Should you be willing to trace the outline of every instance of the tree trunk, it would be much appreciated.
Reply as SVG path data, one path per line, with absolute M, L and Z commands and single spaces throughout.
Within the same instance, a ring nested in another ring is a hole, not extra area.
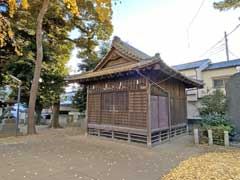
M 53 116 L 51 126 L 53 128 L 60 128 L 61 127 L 59 123 L 59 119 L 60 105 L 60 101 L 58 101 L 58 102 L 53 104 Z
M 41 115 L 42 109 L 43 109 L 41 105 L 37 105 L 36 108 L 36 124 L 39 125 L 40 125 L 41 119 Z
M 40 75 L 41 71 L 42 62 L 43 56 L 42 37 L 42 24 L 44 16 L 46 13 L 48 8 L 49 0 L 43 0 L 42 7 L 38 15 L 37 21 L 36 38 L 37 55 L 36 57 L 35 66 L 34 75 L 31 87 L 30 94 L 29 104 L 28 119 L 28 134 L 35 134 L 36 132 L 35 125 L 35 121 L 34 116 L 35 106 L 38 88 Z

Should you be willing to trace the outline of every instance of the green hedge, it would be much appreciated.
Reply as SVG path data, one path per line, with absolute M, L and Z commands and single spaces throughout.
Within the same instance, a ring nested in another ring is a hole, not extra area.
M 234 129 L 225 115 L 217 114 L 218 113 L 214 113 L 212 114 L 211 114 L 203 116 L 203 117 L 200 130 L 200 143 L 208 143 L 208 129 L 211 129 L 213 133 L 213 143 L 216 144 L 220 145 L 224 145 L 224 131 L 228 131 L 230 135 L 233 135 L 234 131 Z

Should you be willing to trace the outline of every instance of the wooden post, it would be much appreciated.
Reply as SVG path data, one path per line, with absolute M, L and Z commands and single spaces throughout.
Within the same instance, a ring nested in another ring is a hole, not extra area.
M 161 137 L 161 131 L 159 131 L 159 140 L 160 144 L 162 140 Z
M 88 134 L 88 105 L 89 99 L 88 101 L 89 94 L 88 96 L 89 91 L 89 87 L 87 85 L 86 89 L 87 87 L 87 99 L 86 97 L 87 100 L 86 105 L 85 118 L 85 136 L 89 135 Z
M 148 109 L 147 124 L 147 147 L 151 148 L 152 146 L 151 133 L 152 135 L 151 128 L 151 85 L 149 81 L 147 81 L 148 83 L 147 96 L 148 96 L 147 100 L 148 98 Z
M 208 143 L 209 145 L 213 145 L 213 141 L 212 130 L 210 128 L 208 131 Z
M 194 129 L 194 142 L 195 144 L 199 144 L 199 136 L 198 129 Z
M 114 139 L 114 131 L 112 129 L 112 139 Z
M 169 142 L 171 138 L 172 128 L 172 121 L 171 117 L 172 119 L 171 114 L 171 100 L 170 91 L 167 91 L 168 97 L 168 119 L 169 133 Z
M 229 132 L 228 131 L 224 131 L 224 144 L 225 146 L 229 146 Z
M 131 141 L 131 136 L 129 132 L 128 133 L 128 143 L 132 142 Z
M 98 136 L 100 136 L 100 129 L 98 129 L 97 132 L 98 132 Z

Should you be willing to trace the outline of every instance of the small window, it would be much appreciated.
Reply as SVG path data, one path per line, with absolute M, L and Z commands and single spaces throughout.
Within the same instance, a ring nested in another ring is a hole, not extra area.
M 128 110 L 128 93 L 126 92 L 112 92 L 110 93 L 103 93 L 102 96 L 102 110 L 105 111 L 106 111 L 124 112 Z
M 222 79 L 216 79 L 218 80 L 213 80 L 213 82 L 214 88 L 220 88 L 224 87 L 224 80 Z
M 228 78 L 225 78 L 221 79 L 214 79 L 213 82 L 213 87 L 216 88 L 224 88 L 228 80 Z

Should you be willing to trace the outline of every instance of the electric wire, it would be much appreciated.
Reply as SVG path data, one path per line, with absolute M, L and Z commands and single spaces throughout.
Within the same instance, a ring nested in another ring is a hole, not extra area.
M 223 37 L 222 39 L 218 41 L 206 51 L 199 57 L 201 57 L 205 56 L 207 54 L 213 49 L 220 43 L 225 39 Z
M 239 56 L 238 56 L 234 53 L 231 51 L 229 51 L 230 54 L 236 58 L 239 58 Z
M 225 47 L 222 47 L 222 49 L 220 49 L 217 51 L 213 53 L 209 54 L 209 58 L 210 57 L 214 55 L 218 54 L 224 51 L 225 49 Z
M 213 49 L 220 43 L 224 41 L 225 38 L 223 38 L 218 41 L 206 51 L 199 57 L 201 57 L 205 56 L 207 54 Z M 228 33 L 227 34 L 226 36 L 228 37 L 240 27 L 240 24 L 238 24 L 233 30 Z
M 188 27 L 187 30 L 188 45 L 189 48 L 190 46 L 190 42 L 189 31 L 192 25 L 200 12 L 200 11 L 202 8 L 205 2 L 205 0 L 202 0 L 201 4 L 200 5 L 195 14 L 190 22 Z

